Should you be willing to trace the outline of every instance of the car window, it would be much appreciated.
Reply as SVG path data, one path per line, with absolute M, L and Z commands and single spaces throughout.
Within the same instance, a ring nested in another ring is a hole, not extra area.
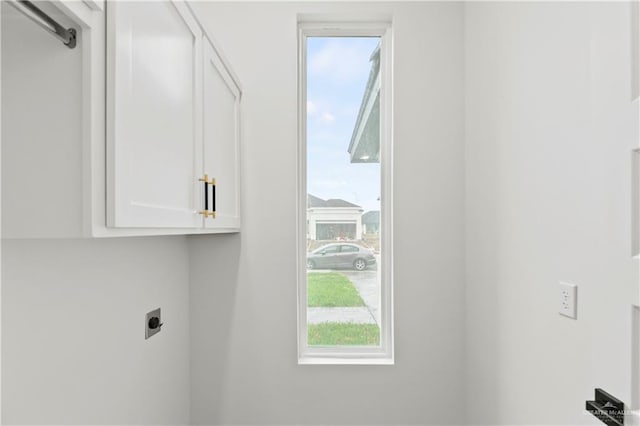
M 329 253 L 334 253 L 338 252 L 339 246 L 330 246 L 320 251 L 323 251 L 328 254 Z
M 359 251 L 357 247 L 349 245 L 343 245 L 341 248 L 341 252 L 355 252 Z

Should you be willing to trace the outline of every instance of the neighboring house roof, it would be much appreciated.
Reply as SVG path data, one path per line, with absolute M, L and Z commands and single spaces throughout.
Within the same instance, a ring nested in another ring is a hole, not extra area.
M 368 224 L 379 224 L 380 222 L 380 211 L 368 211 L 362 215 L 362 222 Z
M 368 81 L 365 90 L 348 149 L 352 163 L 379 163 L 380 142 L 380 45 L 379 43 L 371 56 L 370 60 L 372 64 Z
M 308 208 L 322 208 L 351 207 L 360 208 L 362 207 L 357 205 L 341 199 L 335 199 L 323 200 L 310 194 L 308 194 L 307 204 Z
M 326 201 L 326 203 L 325 207 L 354 207 L 359 208 L 362 206 L 357 205 L 341 199 L 330 199 Z
M 326 201 L 314 196 L 310 194 L 308 194 L 307 199 L 307 206 L 308 208 L 319 207 L 325 207 L 325 205 Z

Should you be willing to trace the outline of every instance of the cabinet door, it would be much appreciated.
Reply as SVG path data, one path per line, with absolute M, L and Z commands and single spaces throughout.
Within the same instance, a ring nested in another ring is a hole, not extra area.
M 204 172 L 216 180 L 216 217 L 205 219 L 205 228 L 235 229 L 240 227 L 239 172 L 239 123 L 240 91 L 209 41 L 205 37 L 204 42 L 204 95 L 203 99 L 204 109 L 203 120 Z
M 149 2 L 109 2 L 107 6 L 107 59 L 108 63 L 107 106 L 108 225 L 118 227 L 199 227 L 202 223 L 197 211 L 201 209 L 200 191 L 197 180 L 202 164 L 201 118 L 199 112 L 201 107 L 202 35 L 199 26 L 183 2 L 166 0 Z

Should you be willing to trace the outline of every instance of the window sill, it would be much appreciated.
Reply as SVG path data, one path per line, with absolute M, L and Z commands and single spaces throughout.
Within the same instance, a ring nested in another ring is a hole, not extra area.
M 310 356 L 305 356 L 298 359 L 298 365 L 395 365 L 395 362 L 393 358 L 380 358 L 358 357 L 332 357 Z

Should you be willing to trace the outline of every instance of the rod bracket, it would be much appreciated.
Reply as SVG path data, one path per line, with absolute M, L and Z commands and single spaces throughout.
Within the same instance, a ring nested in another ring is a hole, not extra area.
M 31 1 L 26 0 L 7 0 L 7 3 L 12 6 L 21 13 L 34 22 L 60 41 L 69 48 L 72 49 L 76 47 L 77 39 L 77 31 L 73 28 L 66 28 L 59 23 L 38 7 Z
M 74 28 L 70 28 L 66 31 L 68 31 L 69 37 L 69 41 L 64 43 L 68 48 L 73 49 L 76 47 L 77 39 L 77 33 L 75 29 Z

